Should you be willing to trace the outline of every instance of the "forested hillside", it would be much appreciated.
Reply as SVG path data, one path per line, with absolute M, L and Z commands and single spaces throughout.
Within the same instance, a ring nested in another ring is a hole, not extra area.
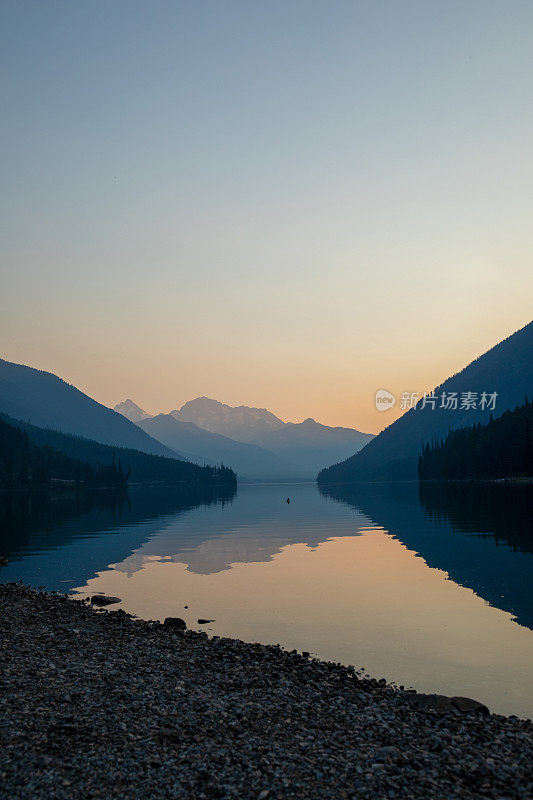
M 186 461 L 151 455 L 131 449 L 109 446 L 87 439 L 32 425 L 0 413 L 0 482 L 10 481 L 18 485 L 32 483 L 46 483 L 54 479 L 73 480 L 89 485 L 116 485 L 127 480 L 138 483 L 162 483 L 186 485 L 213 485 L 236 486 L 236 475 L 228 468 L 201 467 Z
M 478 423 L 473 426 L 451 431 L 444 440 L 440 439 L 426 444 L 418 461 L 418 472 L 420 480 L 488 479 L 533 476 L 533 404 L 526 400 L 525 404 L 505 413 L 497 419 L 492 419 L 485 425 Z
M 42 446 L 35 444 L 26 433 L 0 419 L 0 487 L 18 488 L 42 487 L 59 482 L 71 482 L 90 487 L 110 487 L 117 488 L 125 486 L 128 478 L 120 462 L 116 463 L 114 457 L 108 465 L 101 464 L 96 470 L 88 464 L 70 457 L 48 445 Z

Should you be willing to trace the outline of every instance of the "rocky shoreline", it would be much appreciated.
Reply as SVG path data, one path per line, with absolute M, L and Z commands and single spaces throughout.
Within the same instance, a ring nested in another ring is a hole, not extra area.
M 483 705 L 460 698 L 446 698 L 403 691 L 381 681 L 360 677 L 353 668 L 309 659 L 306 655 L 184 630 L 178 625 L 135 620 L 121 611 L 95 611 L 89 604 L 15 584 L 0 584 L 1 639 L 0 644 L 0 785 L 6 798 L 45 798 L 156 798 L 285 800 L 289 798 L 499 798 L 531 798 L 533 794 L 533 728 L 532 721 L 490 714 Z

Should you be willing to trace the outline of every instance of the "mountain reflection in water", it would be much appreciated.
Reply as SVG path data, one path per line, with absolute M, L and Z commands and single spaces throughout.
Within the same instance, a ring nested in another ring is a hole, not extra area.
M 533 629 L 533 486 L 466 482 L 426 483 L 357 484 L 331 487 L 322 490 L 324 494 L 367 515 L 423 558 L 428 566 L 444 570 L 455 583 L 470 588 L 490 604 L 511 613 L 523 625 Z
M 242 485 L 232 496 L 185 494 L 163 487 L 134 487 L 122 498 L 103 493 L 0 499 L 0 554 L 8 555 L 9 563 L 0 569 L 0 580 L 17 580 L 83 596 L 100 592 L 120 597 L 122 609 L 148 619 L 183 616 L 188 626 L 226 636 L 308 650 L 324 658 L 366 667 L 370 673 L 424 690 L 473 696 L 502 713 L 533 714 L 530 674 L 533 652 L 531 486 L 421 485 L 407 484 L 338 486 L 320 490 L 312 483 Z M 215 620 L 206 627 L 198 626 L 198 618 Z

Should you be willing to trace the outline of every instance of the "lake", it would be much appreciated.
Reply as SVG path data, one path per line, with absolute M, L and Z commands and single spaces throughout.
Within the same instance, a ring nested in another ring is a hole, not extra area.
M 533 718 L 533 486 L 462 484 L 367 484 L 320 489 L 313 483 L 240 485 L 235 494 L 218 497 L 180 492 L 170 487 L 132 487 L 120 498 L 106 492 L 3 496 L 0 500 L 0 553 L 10 560 L 0 571 L 0 581 L 20 581 L 82 597 L 101 592 L 122 598 L 118 607 L 145 619 L 184 618 L 189 627 L 215 635 L 276 644 L 365 669 L 371 676 L 423 691 L 470 696 L 485 703 L 495 712 Z M 213 621 L 199 626 L 199 618 Z

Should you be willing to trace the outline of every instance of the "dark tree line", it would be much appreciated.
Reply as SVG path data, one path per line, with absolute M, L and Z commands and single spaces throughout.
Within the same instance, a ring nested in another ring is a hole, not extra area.
M 0 485 L 43 485 L 53 483 L 55 479 L 75 481 L 88 486 L 121 486 L 129 480 L 136 483 L 157 483 L 187 487 L 195 490 L 204 487 L 236 489 L 236 474 L 228 467 L 201 466 L 183 460 L 153 455 L 131 449 L 108 445 L 48 428 L 41 428 L 20 420 L 15 420 L 0 411 Z M 121 464 L 128 466 L 126 475 Z
M 526 398 L 524 405 L 508 411 L 496 419 L 491 418 L 487 424 L 478 423 L 472 426 L 450 431 L 445 439 L 436 439 L 424 446 L 418 462 L 419 480 L 495 479 L 533 476 L 533 403 Z
M 0 418 L 0 486 L 18 488 L 43 487 L 59 482 L 71 482 L 90 487 L 110 487 L 117 488 L 124 487 L 128 481 L 129 471 L 125 472 L 120 461 L 116 462 L 113 454 L 111 464 L 100 464 L 94 468 L 85 462 L 70 457 L 64 453 L 48 445 L 39 446 L 23 431 Z

